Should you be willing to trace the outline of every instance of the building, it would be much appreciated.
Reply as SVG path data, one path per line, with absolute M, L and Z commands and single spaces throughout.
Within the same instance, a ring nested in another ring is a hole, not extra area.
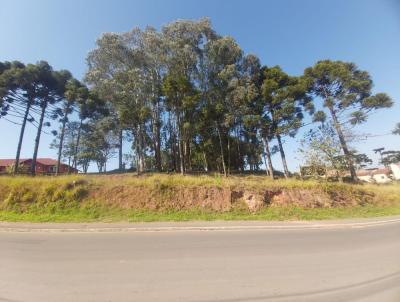
M 358 170 L 356 174 L 358 179 L 366 182 L 382 184 L 386 183 L 390 183 L 392 181 L 391 177 L 392 171 L 390 168 L 376 168 L 372 169 Z
M 393 177 L 396 180 L 400 180 L 400 162 L 398 163 L 390 164 L 390 167 L 392 171 Z
M 55 174 L 56 171 L 57 161 L 53 159 L 49 158 L 37 158 L 36 163 L 36 174 Z M 15 162 L 15 159 L 0 159 L 0 173 L 7 173 L 11 169 Z M 19 164 L 21 166 L 21 170 L 27 173 L 29 173 L 32 163 L 32 159 L 20 159 Z M 79 171 L 73 167 L 66 164 L 61 163 L 60 166 L 59 173 L 65 174 L 66 173 L 76 173 Z

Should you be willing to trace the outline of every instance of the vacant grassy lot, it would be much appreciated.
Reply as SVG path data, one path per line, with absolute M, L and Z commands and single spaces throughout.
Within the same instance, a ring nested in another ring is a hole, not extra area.
M 5 221 L 63 222 L 118 221 L 172 221 L 195 220 L 294 220 L 384 216 L 400 214 L 400 184 L 382 185 L 356 185 L 315 181 L 289 180 L 271 180 L 264 176 L 234 176 L 227 178 L 219 176 L 188 176 L 157 174 L 138 176 L 130 174 L 121 175 L 81 175 L 54 177 L 42 177 L 4 176 L 0 177 L 0 220 Z

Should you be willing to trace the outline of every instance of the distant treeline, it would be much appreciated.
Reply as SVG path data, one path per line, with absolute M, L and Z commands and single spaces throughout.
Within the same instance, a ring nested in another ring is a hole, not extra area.
M 97 41 L 96 48 L 89 53 L 87 59 L 88 68 L 83 83 L 73 78 L 68 70 L 55 71 L 46 61 L 26 65 L 17 61 L 0 63 L 0 102 L 1 117 L 17 124 L 21 128 L 14 171 L 18 172 L 18 164 L 26 124 L 31 123 L 37 128 L 31 170 L 34 174 L 41 134 L 52 122 L 58 131 L 52 131 L 56 137 L 52 146 L 58 150 L 58 163 L 62 159 L 86 172 L 90 163 L 96 163 L 100 171 L 106 171 L 106 162 L 118 152 L 120 170 L 124 170 L 124 162 L 129 161 L 138 172 L 149 171 L 219 171 L 226 175 L 234 171 L 258 171 L 264 162 L 270 176 L 275 176 L 270 153 L 280 153 L 285 176 L 290 174 L 286 162 L 283 139 L 288 136 L 293 137 L 304 124 L 303 117 L 309 113 L 317 131 L 308 136 L 307 149 L 328 148 L 323 158 L 314 159 L 307 156 L 307 162 L 335 166 L 338 161 L 355 179 L 355 164 L 360 157 L 349 146 L 348 126 L 365 122 L 371 111 L 392 106 L 392 100 L 385 93 L 371 94 L 372 81 L 368 72 L 361 70 L 353 63 L 325 60 L 317 62 L 313 67 L 306 68 L 302 76 L 289 76 L 278 66 L 263 66 L 257 56 L 245 53 L 231 36 L 220 36 L 212 27 L 208 19 L 195 20 L 179 20 L 163 26 L 159 32 L 150 26 L 143 30 L 137 28 L 125 33 L 105 33 Z M 128 142 L 132 144 L 132 156 L 123 155 L 122 146 Z M 313 142 L 325 143 L 326 138 L 329 146 L 313 146 Z M 337 139 L 339 149 L 331 150 L 334 146 Z M 271 145 L 274 140 L 276 147 Z

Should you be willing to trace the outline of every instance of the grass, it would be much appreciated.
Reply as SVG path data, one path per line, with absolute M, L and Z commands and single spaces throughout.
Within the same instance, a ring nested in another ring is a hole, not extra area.
M 357 185 L 312 181 L 305 181 L 293 179 L 287 180 L 281 179 L 273 181 L 264 176 L 234 176 L 227 178 L 216 175 L 188 176 L 157 174 L 152 174 L 138 177 L 130 174 L 122 175 L 79 175 L 55 177 L 30 177 L 22 176 L 14 177 L 4 176 L 0 177 L 0 221 L 53 222 L 126 222 L 171 221 L 210 220 L 312 220 L 400 215 L 400 185 L 396 184 L 380 186 L 376 185 Z M 327 208 L 309 208 L 297 206 L 277 206 L 265 207 L 254 213 L 242 207 L 233 207 L 230 211 L 224 212 L 196 208 L 174 209 L 161 208 L 154 210 L 143 208 L 123 208 L 118 205 L 109 204 L 103 201 L 112 198 L 116 187 L 126 188 L 135 187 L 146 188 L 156 192 L 165 188 L 190 187 L 218 187 L 256 189 L 286 190 L 295 189 L 324 191 L 334 198 L 344 196 L 348 198 L 357 200 L 357 206 L 342 206 Z M 93 200 L 90 193 L 101 190 L 101 200 Z
M 242 210 L 235 210 L 227 212 L 216 212 L 196 210 L 172 211 L 154 211 L 130 209 L 85 208 L 80 208 L 65 210 L 36 212 L 36 211 L 19 212 L 6 210 L 0 211 L 0 221 L 46 222 L 141 222 L 164 221 L 200 221 L 223 220 L 256 220 L 273 221 L 296 220 L 318 220 L 331 219 L 354 218 L 364 218 L 396 215 L 400 215 L 400 206 L 381 207 L 373 206 L 361 206 L 348 208 L 317 208 L 307 209 L 295 207 L 277 208 L 265 208 L 255 213 Z

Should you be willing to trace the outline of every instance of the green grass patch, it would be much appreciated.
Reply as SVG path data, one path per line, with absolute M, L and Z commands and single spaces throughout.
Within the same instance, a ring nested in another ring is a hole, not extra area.
M 345 208 L 315 208 L 309 209 L 294 207 L 270 208 L 265 208 L 255 213 L 243 210 L 234 210 L 226 212 L 216 212 L 200 210 L 164 211 L 155 211 L 131 209 L 92 207 L 76 208 L 52 210 L 33 211 L 20 212 L 9 210 L 4 210 L 0 211 L 0 221 L 48 222 L 142 222 L 165 221 L 201 221 L 224 220 L 254 220 L 273 221 L 296 220 L 316 220 L 331 219 L 354 218 L 364 218 L 396 215 L 400 215 L 400 206 L 394 206 L 380 207 L 370 205 Z

